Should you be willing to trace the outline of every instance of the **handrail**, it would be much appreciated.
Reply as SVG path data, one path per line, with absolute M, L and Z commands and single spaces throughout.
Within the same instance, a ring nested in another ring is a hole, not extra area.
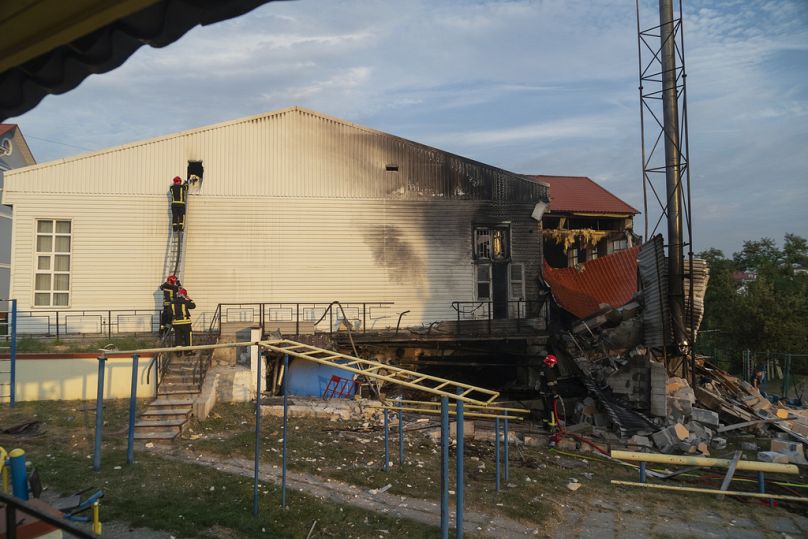
M 17 522 L 16 512 L 19 510 L 59 529 L 81 539 L 95 539 L 96 536 L 81 529 L 61 518 L 55 517 L 30 504 L 30 503 L 4 493 L 0 492 L 0 502 L 5 503 L 6 519 L 6 525 L 5 536 L 9 538 L 16 538 Z

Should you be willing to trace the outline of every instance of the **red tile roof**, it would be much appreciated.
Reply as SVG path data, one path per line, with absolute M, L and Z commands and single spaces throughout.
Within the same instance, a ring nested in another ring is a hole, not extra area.
M 580 318 L 586 318 L 599 310 L 599 305 L 605 303 L 617 308 L 629 302 L 637 288 L 637 259 L 640 247 L 636 247 L 583 263 L 579 268 L 551 268 L 545 260 L 544 277 L 556 302 L 565 310 Z
M 549 184 L 550 212 L 575 212 L 621 214 L 637 214 L 639 211 L 620 199 L 588 177 L 531 175 L 527 177 Z

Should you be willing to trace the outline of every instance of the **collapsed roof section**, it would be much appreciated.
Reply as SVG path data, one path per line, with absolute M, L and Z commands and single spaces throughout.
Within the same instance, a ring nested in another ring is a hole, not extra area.
M 553 297 L 560 307 L 579 318 L 587 318 L 599 310 L 602 303 L 617 307 L 627 304 L 637 291 L 637 258 L 640 247 L 634 247 L 613 254 L 583 263 L 579 267 L 554 269 L 545 262 L 544 277 L 551 289 Z

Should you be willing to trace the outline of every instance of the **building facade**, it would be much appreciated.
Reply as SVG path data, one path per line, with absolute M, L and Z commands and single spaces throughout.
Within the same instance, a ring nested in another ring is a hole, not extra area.
M 20 307 L 53 324 L 52 311 L 72 311 L 71 322 L 60 321 L 68 331 L 80 323 L 94 325 L 92 310 L 158 310 L 171 226 L 167 190 L 173 176 L 183 174 L 189 161 L 203 161 L 204 177 L 189 195 L 182 282 L 195 302 L 194 327 L 206 329 L 219 303 L 394 302 L 365 316 L 368 329 L 395 326 L 399 313 L 406 311 L 403 327 L 455 318 L 452 301 L 491 301 L 498 316 L 508 317 L 509 300 L 536 297 L 542 262 L 541 222 L 533 218 L 535 208 L 547 202 L 546 184 L 407 140 L 294 106 L 288 109 L 147 140 L 8 173 L 2 203 L 13 207 L 15 223 L 12 251 L 12 292 Z M 148 322 L 146 314 L 132 314 L 125 323 L 140 327 Z M 277 306 L 276 318 L 285 316 L 288 306 Z M 308 311 L 306 318 L 318 318 L 321 313 Z
M 14 124 L 0 124 L 0 194 L 4 188 L 4 174 L 11 170 L 36 164 L 34 158 L 18 125 Z M 0 205 L 0 299 L 9 299 L 9 291 L 11 260 L 12 223 L 12 212 L 10 207 Z M 1 308 L 6 309 L 5 304 Z

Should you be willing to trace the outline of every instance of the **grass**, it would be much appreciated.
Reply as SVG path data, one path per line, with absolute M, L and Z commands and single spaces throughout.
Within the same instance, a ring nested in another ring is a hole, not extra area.
M 669 504 L 673 494 L 661 491 L 640 491 L 626 486 L 618 489 L 609 483 L 611 479 L 638 481 L 637 471 L 597 458 L 582 463 L 580 459 L 543 448 L 510 445 L 510 478 L 502 483 L 502 490 L 497 492 L 495 487 L 493 443 L 467 440 L 465 448 L 466 509 L 499 514 L 538 525 L 553 520 L 561 506 L 597 500 L 613 500 L 617 491 L 623 499 L 636 499 L 648 504 Z M 391 484 L 390 493 L 435 500 L 439 499 L 440 478 L 438 445 L 421 432 L 406 434 L 405 466 L 398 466 L 397 430 L 391 429 L 390 453 L 393 464 L 389 473 L 383 471 L 383 433 L 379 430 L 357 432 L 350 429 L 362 429 L 359 421 L 331 421 L 291 417 L 288 444 L 289 468 L 353 484 L 368 489 Z M 209 420 L 194 422 L 181 443 L 191 451 L 253 458 L 254 436 L 254 404 L 218 404 Z M 262 421 L 262 462 L 270 465 L 281 465 L 282 422 L 280 418 L 263 416 Z M 749 506 L 733 499 L 718 501 L 715 496 L 694 494 L 687 497 L 687 503 L 718 510 L 745 511 Z M 452 449 L 450 460 L 450 490 L 455 486 L 454 453 Z M 584 485 L 573 493 L 566 486 L 573 477 Z M 699 483 L 705 487 L 719 488 L 719 478 Z M 756 485 L 740 483 L 742 489 L 754 490 Z
M 226 529 L 236 537 L 305 537 L 314 520 L 318 521 L 313 537 L 378 537 L 381 529 L 395 537 L 434 537 L 436 532 L 434 528 L 409 521 L 399 520 L 347 506 L 343 507 L 290 490 L 287 494 L 289 507 L 285 510 L 278 509 L 279 489 L 269 483 L 260 487 L 261 510 L 257 518 L 251 515 L 252 483 L 250 479 L 216 471 L 208 467 L 161 458 L 158 454 L 138 451 L 134 466 L 125 465 L 125 427 L 127 419 L 127 404 L 123 401 L 105 401 L 105 431 L 102 455 L 102 472 L 91 472 L 91 458 L 95 418 L 93 402 L 68 401 L 54 402 L 43 401 L 35 403 L 21 403 L 13 410 L 0 410 L 0 424 L 7 426 L 35 418 L 43 421 L 43 433 L 38 437 L 18 438 L 0 435 L 0 444 L 7 449 L 22 446 L 38 470 L 46 487 L 61 494 L 68 494 L 93 486 L 105 490 L 102 506 L 102 520 L 119 520 L 133 525 L 165 530 L 182 537 L 221 537 Z

